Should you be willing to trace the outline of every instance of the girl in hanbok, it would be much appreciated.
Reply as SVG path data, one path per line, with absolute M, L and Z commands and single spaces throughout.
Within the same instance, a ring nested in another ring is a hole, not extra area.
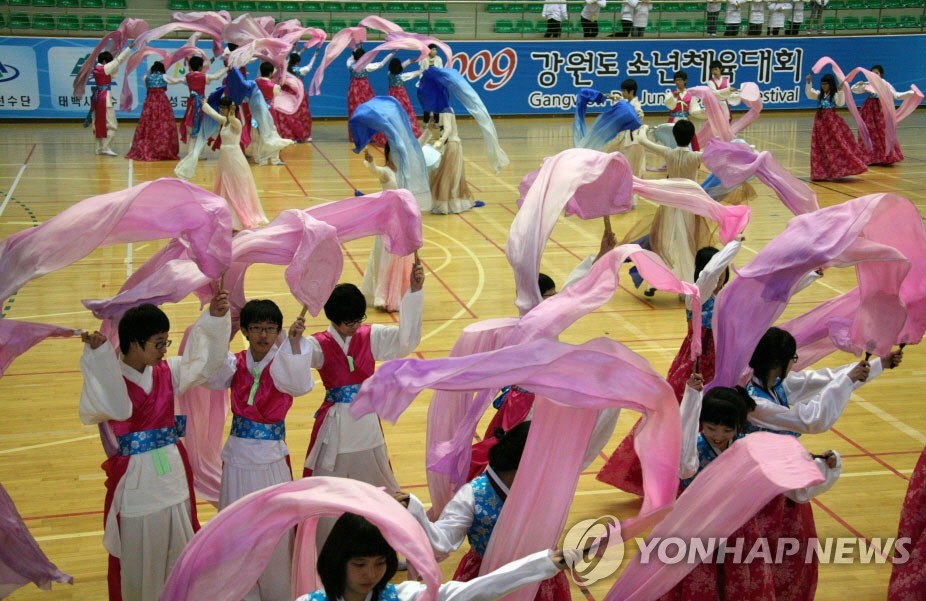
M 394 52 L 387 55 L 383 61 L 370 63 L 358 72 L 352 67 L 366 53 L 362 45 L 358 45 L 347 60 L 347 66 L 350 78 L 349 87 L 347 93 L 348 115 L 348 121 L 358 106 L 376 96 L 369 81 L 369 74 L 379 69 L 394 56 Z M 374 142 L 379 146 L 383 146 L 385 142 L 385 137 L 380 134 L 374 136 Z M 349 130 L 349 141 L 354 142 Z
M 214 73 L 203 73 L 204 63 L 203 56 L 191 56 L 188 62 L 189 70 L 184 79 L 190 91 L 185 112 L 180 122 L 179 129 L 181 142 L 187 145 L 189 136 L 189 140 L 195 138 L 199 131 L 202 117 L 202 106 L 205 101 L 207 84 L 225 77 L 227 66 Z M 169 79 L 167 83 L 173 83 Z
M 143 161 L 179 160 L 179 142 L 174 121 L 174 114 L 166 93 L 168 82 L 165 78 L 165 68 L 163 62 L 157 61 L 152 64 L 149 74 L 145 78 L 147 93 L 140 119 L 136 127 L 131 147 L 125 158 Z
M 389 583 L 398 570 L 398 556 L 376 526 L 359 515 L 345 513 L 338 519 L 318 556 L 317 569 L 323 588 L 315 592 L 299 597 L 298 601 L 415 601 L 428 589 L 423 582 L 407 581 L 396 584 Z M 566 563 L 562 551 L 540 551 L 522 559 L 509 563 L 498 570 L 469 582 L 454 581 L 443 584 L 433 597 L 439 601 L 491 600 L 505 595 L 527 584 L 551 577 L 565 569 Z
M 280 136 L 301 143 L 312 141 L 312 119 L 310 111 L 308 94 L 306 94 L 304 102 L 300 104 L 295 113 L 291 115 L 278 112 L 276 116 L 276 125 Z M 312 69 L 315 63 L 318 52 L 317 48 L 307 66 L 300 67 L 301 57 L 299 53 L 294 52 L 289 55 L 287 71 L 294 76 L 300 79 L 304 78 Z
M 498 442 L 489 452 L 489 465 L 485 473 L 463 486 L 443 510 L 437 521 L 431 523 L 421 502 L 413 495 L 396 495 L 400 500 L 407 503 L 409 510 L 424 528 L 437 556 L 444 556 L 457 549 L 466 538 L 470 544 L 470 549 L 462 559 L 454 574 L 454 580 L 471 581 L 478 575 L 488 543 L 515 478 L 530 428 L 530 422 L 523 422 L 508 432 L 496 431 Z M 560 573 L 541 583 L 536 599 L 549 601 L 570 600 L 569 585 L 564 573 Z
M 250 166 L 240 146 L 243 125 L 237 116 L 237 106 L 229 97 L 223 97 L 219 102 L 219 113 L 207 103 L 202 104 L 204 113 L 219 123 L 222 143 L 220 150 L 213 191 L 217 195 L 226 199 L 232 209 L 233 231 L 253 228 L 268 223 L 267 217 L 264 213 Z
M 729 108 L 731 104 L 738 105 L 740 102 L 739 90 L 733 87 L 728 77 L 723 74 L 723 64 L 717 60 L 712 60 L 709 65 L 710 75 L 707 85 L 711 90 L 720 102 L 723 109 L 728 120 L 732 122 L 732 115 Z
M 808 98 L 818 100 L 818 109 L 815 115 L 811 137 L 810 163 L 811 167 L 811 179 L 815 181 L 838 179 L 866 172 L 865 152 L 856 141 L 848 125 L 836 112 L 836 107 L 845 105 L 845 94 L 837 85 L 834 75 L 828 73 L 822 76 L 820 92 L 812 88 L 812 75 L 806 77 L 806 94 Z
M 381 236 L 375 236 L 373 245 L 360 288 L 368 304 L 378 309 L 390 312 L 398 312 L 402 297 L 409 288 L 409 280 L 414 262 L 414 255 L 400 257 L 385 251 Z M 384 148 L 385 161 L 383 166 L 375 165 L 369 151 L 364 154 L 364 164 L 380 183 L 383 191 L 397 189 L 396 175 L 397 167 L 393 161 L 388 142 Z
M 906 561 L 902 561 L 903 557 L 899 552 L 895 555 L 887 597 L 888 601 L 914 601 L 922 596 L 922 592 L 926 589 L 926 567 L 923 562 L 926 558 L 926 449 L 923 450 L 911 476 L 901 512 L 897 538 L 898 541 L 909 538 L 910 542 L 906 549 L 909 554 Z
M 421 75 L 421 70 L 407 73 L 403 72 L 405 68 L 415 61 L 412 58 L 404 62 L 397 58 L 393 58 L 389 61 L 388 68 L 389 73 L 388 78 L 389 85 L 388 88 L 388 94 L 396 99 L 407 112 L 413 132 L 416 138 L 422 136 L 422 131 L 415 111 L 411 104 L 409 97 L 405 89 L 405 84 L 409 81 Z
M 867 164 L 872 165 L 888 165 L 903 161 L 904 157 L 898 141 L 892 148 L 887 148 L 884 127 L 884 116 L 877 94 L 868 86 L 868 82 L 861 81 L 852 86 L 852 92 L 858 94 L 868 94 L 860 110 L 860 114 L 867 128 L 872 146 L 871 152 L 867 155 Z M 913 90 L 898 94 L 891 84 L 885 81 L 885 85 L 889 88 L 894 100 L 903 100 L 914 94 Z M 883 66 L 875 65 L 870 70 L 883 78 Z M 865 151 L 865 147 L 862 144 L 861 136 L 859 136 L 859 145 Z

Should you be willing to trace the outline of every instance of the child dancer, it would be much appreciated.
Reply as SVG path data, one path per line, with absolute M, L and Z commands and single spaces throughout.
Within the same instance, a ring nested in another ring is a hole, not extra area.
M 410 102 L 409 97 L 405 89 L 405 83 L 415 78 L 420 77 L 421 70 L 403 74 L 403 70 L 415 61 L 412 59 L 403 62 L 396 58 L 392 58 L 388 64 L 388 94 L 396 99 L 402 106 L 408 115 L 412 129 L 416 138 L 420 137 L 423 133 L 421 128 L 415 111 Z
M 608 152 L 619 151 L 624 155 L 630 166 L 632 175 L 642 178 L 646 168 L 645 149 L 635 142 L 640 135 L 641 129 L 633 131 L 621 131 L 604 151 Z M 637 96 L 638 87 L 635 79 L 629 78 L 621 82 L 620 89 L 622 98 L 631 103 L 642 123 L 644 116 L 641 104 Z M 635 193 L 632 200 L 632 207 L 636 208 L 638 199 Z
M 282 90 L 281 86 L 273 82 L 270 78 L 273 74 L 275 70 L 274 66 L 268 62 L 263 62 L 260 66 L 260 76 L 255 80 L 263 98 L 269 109 L 275 125 L 279 119 L 278 112 L 275 108 L 273 102 L 275 97 L 279 95 Z M 286 164 L 279 158 L 279 149 L 270 155 L 269 159 L 270 165 L 282 165 Z M 262 143 L 264 137 L 263 132 L 258 131 L 259 136 L 258 141 L 258 146 Z M 266 164 L 266 160 L 260 163 L 255 157 L 256 164 Z M 258 151 L 258 156 L 263 156 L 264 152 Z
M 83 424 L 107 423 L 118 441 L 118 451 L 102 465 L 107 474 L 106 487 L 104 545 L 109 552 L 109 599 L 126 601 L 156 601 L 175 560 L 198 527 L 190 466 L 180 438 L 185 428 L 185 421 L 174 418 L 175 397 L 191 386 L 204 383 L 222 366 L 230 333 L 227 318 L 228 304 L 226 291 L 219 291 L 212 300 L 209 309 L 194 325 L 183 357 L 164 358 L 168 346 L 170 323 L 166 315 L 154 305 L 146 304 L 126 311 L 118 325 L 120 357 L 100 332 L 84 333 L 81 337 L 86 344 L 81 362 L 84 381 L 80 402 L 80 419 Z
M 857 94 L 868 93 L 860 111 L 863 120 L 867 127 L 873 151 L 867 156 L 867 164 L 872 165 L 888 165 L 903 161 L 904 157 L 898 141 L 890 150 L 886 146 L 884 127 L 884 118 L 881 105 L 876 94 L 868 86 L 868 82 L 861 81 L 852 86 L 852 92 Z M 885 83 L 890 90 L 894 100 L 903 100 L 914 94 L 913 90 L 903 93 L 897 93 L 891 84 L 885 81 Z M 882 65 L 875 65 L 870 69 L 883 79 L 884 71 Z M 859 145 L 862 150 L 866 150 L 859 135 Z
M 732 87 L 728 77 L 723 74 L 723 66 L 721 62 L 717 60 L 712 60 L 709 65 L 710 73 L 710 77 L 707 83 L 708 86 L 720 102 L 727 117 L 732 123 L 732 115 L 729 108 L 732 98 L 733 104 L 739 104 L 739 93 L 738 89 Z
M 233 418 L 230 433 L 222 452 L 223 463 L 219 505 L 219 511 L 240 498 L 256 491 L 292 480 L 288 448 L 285 442 L 285 417 L 292 405 L 294 397 L 310 392 L 313 384 L 308 355 L 302 355 L 299 340 L 304 329 L 304 321 L 300 316 L 288 331 L 288 343 L 275 346 L 282 328 L 283 316 L 278 306 L 271 300 L 250 300 L 240 312 L 240 328 L 250 348 L 235 354 L 227 353 L 223 368 L 208 381 L 207 387 L 220 390 L 230 389 Z M 281 540 L 268 567 L 246 599 L 258 601 L 288 601 L 291 597 L 292 534 Z
M 237 106 L 230 98 L 224 97 L 219 101 L 220 112 L 216 112 L 207 102 L 203 104 L 203 112 L 220 124 L 220 137 L 222 141 L 213 192 L 227 200 L 232 210 L 233 230 L 238 231 L 253 228 L 268 222 L 263 210 L 250 166 L 241 149 L 240 144 L 243 129 L 242 123 L 237 116 Z
M 423 582 L 407 581 L 394 585 L 389 582 L 397 573 L 398 557 L 377 527 L 361 516 L 345 513 L 336 522 L 330 536 L 319 552 L 317 570 L 324 589 L 299 597 L 298 601 L 415 601 L 427 590 Z M 496 571 L 466 583 L 453 581 L 442 585 L 433 597 L 440 601 L 488 601 L 506 595 L 524 585 L 554 576 L 567 566 L 562 551 L 541 551 L 510 563 Z
M 674 123 L 679 120 L 688 120 L 695 115 L 704 113 L 699 100 L 691 95 L 687 88 L 687 72 L 681 70 L 674 73 L 673 78 L 676 89 L 666 91 L 664 99 L 664 103 L 670 112 L 668 123 Z M 690 143 L 692 150 L 699 151 L 700 149 L 698 145 L 697 138 L 693 136 Z
M 402 257 L 391 254 L 385 250 L 380 236 L 375 236 L 373 245 L 360 288 L 367 302 L 377 309 L 389 312 L 395 312 L 399 310 L 401 300 L 408 288 L 408 284 L 414 261 L 413 255 Z M 384 191 L 397 189 L 396 174 L 397 167 L 393 161 L 389 144 L 387 143 L 384 148 L 385 161 L 382 167 L 375 165 L 369 152 L 364 153 L 364 164 L 379 181 Z
M 488 543 L 515 478 L 529 432 L 530 422 L 524 422 L 507 432 L 498 429 L 495 433 L 498 443 L 489 450 L 489 465 L 485 473 L 463 486 L 444 508 L 437 521 L 431 523 L 421 502 L 413 495 L 397 495 L 408 507 L 410 511 L 423 527 L 437 556 L 445 556 L 459 548 L 465 538 L 469 540 L 470 549 L 460 562 L 453 577 L 457 581 L 471 581 L 478 575 Z M 551 601 L 570 599 L 569 584 L 564 574 L 560 573 L 554 577 L 541 583 L 535 599 Z
M 819 92 L 812 87 L 812 74 L 806 77 L 806 94 L 808 98 L 819 100 L 811 135 L 811 150 L 810 155 L 811 179 L 815 181 L 839 179 L 867 171 L 867 165 L 864 159 L 866 152 L 856 141 L 848 125 L 836 112 L 836 107 L 845 105 L 844 93 L 837 84 L 834 75 L 828 73 L 821 77 L 821 88 Z
M 225 76 L 228 67 L 223 68 L 215 73 L 203 73 L 204 61 L 203 57 L 196 55 L 189 58 L 188 65 L 190 70 L 185 77 L 185 81 L 190 91 L 184 115 L 179 125 L 180 139 L 185 145 L 190 140 L 194 139 L 198 133 L 201 125 L 202 115 L 202 107 L 206 97 L 205 91 L 208 84 Z M 167 83 L 174 83 L 169 78 Z
M 366 53 L 362 45 L 358 45 L 351 54 L 346 63 L 350 78 L 349 88 L 347 92 L 348 114 L 348 121 L 359 105 L 373 98 L 375 94 L 368 78 L 369 73 L 376 71 L 386 64 L 396 53 L 391 51 L 381 62 L 371 62 L 362 70 L 358 72 L 353 69 L 353 65 Z M 385 142 L 385 138 L 380 135 L 373 138 L 381 147 Z M 350 141 L 353 142 L 350 131 L 348 131 Z
M 283 113 L 278 113 L 276 122 L 278 131 L 281 137 L 293 140 L 297 143 L 312 142 L 311 130 L 312 122 L 309 103 L 309 95 L 306 93 L 304 102 L 300 104 L 295 113 L 289 116 Z M 300 68 L 301 57 L 299 53 L 294 52 L 289 55 L 287 71 L 294 76 L 300 79 L 304 78 L 313 69 L 318 53 L 317 47 L 308 65 Z
M 126 58 L 133 47 L 134 43 L 124 49 L 115 57 L 108 51 L 100 52 L 97 58 L 97 64 L 93 69 L 93 84 L 89 111 L 84 121 L 83 127 L 88 127 L 92 123 L 97 144 L 96 155 L 113 156 L 119 155 L 109 147 L 119 126 L 116 118 L 114 105 L 110 93 L 113 83 L 112 77 L 118 70 L 120 64 Z
M 476 206 L 467 182 L 461 141 L 454 112 L 448 103 L 439 113 L 438 123 L 441 133 L 440 138 L 432 143 L 433 148 L 441 152 L 441 160 L 436 170 L 431 173 L 430 181 L 433 203 L 432 213 L 445 215 L 465 212 Z
M 443 68 L 444 64 L 442 59 L 438 53 L 438 49 L 437 45 L 432 43 L 428 45 L 429 53 L 427 57 L 419 62 L 419 70 L 422 74 L 426 70 L 432 67 Z M 436 120 L 436 115 L 424 109 L 422 120 L 426 125 L 432 121 L 432 118 Z M 416 82 L 416 90 L 421 83 Z M 419 104 L 423 104 L 419 96 Z M 413 124 L 416 121 L 412 119 Z
M 414 350 L 421 337 L 424 271 L 418 263 L 411 272 L 409 293 L 403 298 L 400 308 L 402 316 L 399 326 L 365 325 L 366 300 L 358 288 L 351 284 L 338 284 L 325 305 L 325 314 L 331 323 L 327 330 L 301 340 L 302 353 L 311 355 L 311 366 L 318 370 L 326 390 L 325 400 L 317 412 L 305 463 L 304 476 L 318 475 L 346 477 L 385 487 L 388 492 L 397 492 L 398 485 L 388 461 L 384 437 L 377 418 L 372 413 L 356 420 L 349 412 L 350 404 L 364 380 L 372 375 L 376 361 L 400 358 Z
M 166 93 L 168 82 L 164 77 L 165 69 L 163 62 L 157 61 L 152 64 L 149 74 L 145 78 L 147 95 L 143 105 L 141 117 L 136 127 L 131 148 L 125 158 L 143 161 L 179 160 L 179 143 L 174 122 L 174 114 Z

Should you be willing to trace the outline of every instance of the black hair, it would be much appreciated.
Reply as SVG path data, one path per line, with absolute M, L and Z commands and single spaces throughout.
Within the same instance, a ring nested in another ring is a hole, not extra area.
M 283 316 L 281 311 L 277 304 L 271 300 L 263 299 L 254 299 L 247 302 L 241 310 L 239 319 L 241 331 L 245 330 L 249 325 L 266 322 L 271 322 L 281 329 L 283 322 Z
M 824 99 L 834 99 L 837 90 L 836 77 L 831 73 L 827 73 L 822 76 L 821 81 L 821 90 L 819 98 L 821 104 Z M 829 83 L 829 91 L 827 92 L 823 91 L 823 83 Z
M 673 81 L 677 79 L 681 79 L 685 82 L 687 82 L 688 78 L 688 76 L 687 72 L 683 70 L 678 70 L 680 71 L 676 71 L 673 75 Z
M 238 47 L 238 45 L 234 43 L 229 42 L 228 44 L 227 42 L 227 47 L 229 51 L 233 51 L 237 49 Z
M 702 407 L 699 422 L 714 424 L 734 429 L 738 432 L 745 432 L 748 413 L 755 409 L 756 403 L 742 387 L 733 388 L 717 386 L 713 388 L 705 394 L 702 400 Z
M 195 55 L 189 58 L 188 65 L 192 71 L 197 72 L 202 69 L 204 65 L 204 61 L 203 56 Z
M 774 369 L 779 367 L 783 369 L 792 361 L 797 349 L 796 341 L 790 333 L 775 326 L 769 328 L 759 341 L 749 361 L 749 365 L 753 370 L 754 375 L 761 383 L 763 387 L 766 385 L 769 373 Z
M 324 306 L 325 315 L 334 325 L 360 319 L 366 314 L 366 300 L 362 292 L 354 284 L 343 283 L 336 286 Z
M 153 73 L 159 73 L 163 74 L 166 72 L 164 64 L 160 61 L 155 61 L 152 65 L 150 71 Z
M 714 256 L 720 251 L 713 247 L 705 247 L 698 250 L 695 257 L 695 261 L 694 280 L 696 281 L 703 270 Z M 729 282 L 729 267 L 725 268 L 724 283 Z
M 120 320 L 118 326 L 120 349 L 123 355 L 128 354 L 132 342 L 135 342 L 144 347 L 145 342 L 155 335 L 170 332 L 170 321 L 166 314 L 155 305 L 146 303 L 127 310 Z
M 873 66 L 870 70 L 874 72 L 877 72 L 878 75 L 883 78 L 884 74 L 884 69 L 882 65 L 878 64 Z
M 720 61 L 715 59 L 715 60 L 710 61 L 709 66 L 709 71 L 713 71 L 714 68 L 723 69 L 723 65 Z
M 273 74 L 274 70 L 274 65 L 268 62 L 263 62 L 260 66 L 260 73 L 261 77 L 269 77 Z
M 388 140 L 385 144 L 383 149 L 385 161 L 388 162 L 391 160 L 391 148 L 389 143 Z
M 528 437 L 531 421 L 525 421 L 506 432 L 501 428 L 497 428 L 493 435 L 498 439 L 498 443 L 489 450 L 489 466 L 497 473 L 519 469 L 518 468 Z
M 638 86 L 636 82 L 633 78 L 626 78 L 620 85 L 620 89 L 630 92 L 635 96 L 638 90 Z
M 439 47 L 435 44 L 433 43 L 429 43 L 431 44 L 428 44 L 428 48 L 431 49 L 436 49 Z
M 98 54 L 97 61 L 100 64 L 104 64 L 112 61 L 114 57 L 109 51 L 103 51 Z
M 550 291 L 556 289 L 556 285 L 553 279 L 548 275 L 543 273 L 539 273 L 538 280 L 538 285 L 540 292 L 541 296 Z
M 289 55 L 288 60 L 288 67 L 291 68 L 301 63 L 301 55 L 294 52 Z
M 695 128 L 693 124 L 686 119 L 680 119 L 675 122 L 672 129 L 672 133 L 678 147 L 688 147 L 695 135 Z
M 224 97 L 220 98 L 218 104 L 220 108 L 228 108 L 232 106 L 234 102 L 231 98 L 227 96 L 222 96 Z
M 365 51 L 363 47 L 362 46 L 358 46 L 352 51 L 352 55 L 355 61 L 360 59 L 365 53 Z
M 388 65 L 388 69 L 391 74 L 396 75 L 402 73 L 403 69 L 402 61 L 398 58 L 392 58 Z
M 317 571 L 328 599 L 337 599 L 343 597 L 346 587 L 346 574 L 348 562 L 352 559 L 362 557 L 386 557 L 386 571 L 383 577 L 374 587 L 372 593 L 372 600 L 377 601 L 392 577 L 396 574 L 398 566 L 397 554 L 385 539 L 377 527 L 362 516 L 345 512 L 335 523 L 319 554 L 317 562 Z

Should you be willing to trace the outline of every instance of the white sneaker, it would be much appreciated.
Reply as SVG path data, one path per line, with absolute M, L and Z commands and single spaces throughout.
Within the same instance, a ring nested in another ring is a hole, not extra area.
M 285 162 L 279 159 L 274 158 L 270 160 L 270 164 L 273 165 L 277 166 L 281 166 L 286 164 Z
M 97 152 L 102 155 L 115 157 L 120 156 L 116 152 L 109 148 L 108 148 L 101 150 Z
M 313 138 L 311 136 L 305 139 L 306 142 L 312 142 L 313 140 Z

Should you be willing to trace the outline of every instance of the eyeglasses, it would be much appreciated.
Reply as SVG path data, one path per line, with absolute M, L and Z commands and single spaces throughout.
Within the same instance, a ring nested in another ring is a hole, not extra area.
M 365 314 L 358 319 L 345 321 L 341 322 L 343 326 L 350 327 L 357 327 L 361 325 L 367 318 Z
M 275 334 L 279 331 L 279 327 L 275 325 L 271 326 L 262 326 L 252 325 L 247 327 L 247 332 L 252 335 L 269 334 Z
M 167 349 L 172 343 L 171 339 L 166 341 L 162 341 L 154 343 L 156 350 L 162 351 Z
M 795 361 L 795 362 L 799 360 L 799 358 L 798 354 L 795 354 L 793 357 L 793 361 Z

